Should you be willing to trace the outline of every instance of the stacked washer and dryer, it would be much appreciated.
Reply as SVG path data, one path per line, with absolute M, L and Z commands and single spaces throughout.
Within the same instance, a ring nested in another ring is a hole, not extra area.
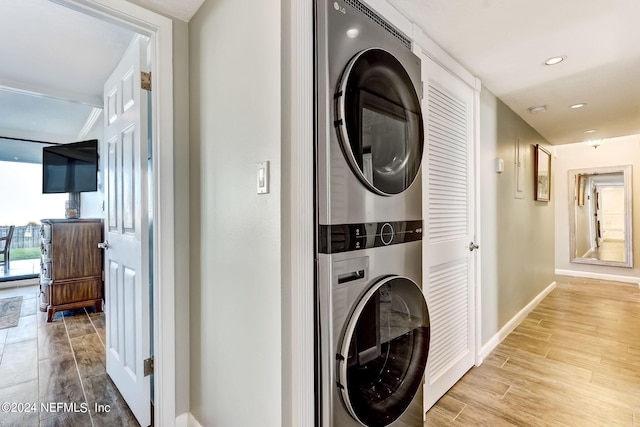
M 316 0 L 316 140 L 317 272 L 316 276 L 317 314 L 317 370 L 318 424 L 323 427 L 378 426 L 421 426 L 423 421 L 423 388 L 430 336 L 429 312 L 422 290 L 422 206 L 421 164 L 424 133 L 420 101 L 422 89 L 420 59 L 412 53 L 410 39 L 367 7 L 356 0 Z

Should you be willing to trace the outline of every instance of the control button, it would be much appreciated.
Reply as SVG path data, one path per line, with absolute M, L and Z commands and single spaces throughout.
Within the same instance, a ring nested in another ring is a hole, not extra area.
M 381 228 L 380 234 L 381 240 L 384 245 L 388 245 L 393 241 L 394 235 L 394 230 L 390 223 L 385 223 Z

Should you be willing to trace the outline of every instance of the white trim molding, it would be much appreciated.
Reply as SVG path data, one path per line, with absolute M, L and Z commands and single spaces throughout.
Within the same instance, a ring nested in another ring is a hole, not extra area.
M 282 162 L 283 166 L 282 205 L 283 227 L 282 234 L 283 309 L 282 353 L 283 390 L 282 399 L 282 426 L 311 427 L 315 425 L 315 329 L 314 306 L 315 251 L 314 234 L 315 227 L 314 212 L 314 47 L 314 3 L 290 0 L 283 3 L 283 33 L 288 34 L 283 49 L 283 139 Z
M 508 322 L 480 349 L 480 353 L 478 354 L 477 359 L 479 361 L 478 365 L 509 335 L 548 294 L 556 288 L 557 283 L 554 281 L 522 309 Z
M 640 277 L 627 276 L 599 273 L 595 272 L 574 270 L 556 269 L 555 272 L 556 275 L 578 277 L 595 279 L 636 284 L 640 287 Z
M 478 357 L 478 351 L 482 346 L 482 247 L 484 246 L 482 238 L 482 221 L 481 214 L 482 210 L 481 201 L 481 178 L 480 133 L 481 135 L 480 126 L 481 121 L 480 114 L 480 100 L 481 82 L 477 77 L 475 83 L 473 109 L 473 155 L 474 159 L 473 163 L 474 167 L 474 228 L 475 234 L 474 241 L 480 246 L 479 250 L 475 252 L 474 267 L 475 277 L 474 296 L 475 339 L 474 346 L 474 353 L 476 354 L 475 365 L 478 366 L 483 362 Z
M 423 53 L 443 68 L 460 79 L 476 91 L 480 91 L 481 87 L 481 81 L 475 77 L 430 38 L 426 34 L 421 27 L 414 25 L 414 42 L 422 49 Z

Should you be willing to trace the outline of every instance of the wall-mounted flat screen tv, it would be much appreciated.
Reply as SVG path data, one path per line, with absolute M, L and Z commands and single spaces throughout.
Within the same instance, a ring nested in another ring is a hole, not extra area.
M 97 191 L 98 157 L 98 141 L 94 139 L 80 142 L 43 147 L 43 193 L 68 193 Z

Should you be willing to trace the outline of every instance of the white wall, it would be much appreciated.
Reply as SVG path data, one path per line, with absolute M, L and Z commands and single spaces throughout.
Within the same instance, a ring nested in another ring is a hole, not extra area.
M 81 193 L 81 211 L 80 213 L 82 218 L 103 218 L 103 212 L 102 208 L 104 199 L 104 156 L 102 151 L 106 143 L 104 140 L 104 120 L 102 112 L 93 126 L 84 139 L 87 140 L 96 138 L 99 142 L 99 151 L 100 149 L 99 159 L 98 190 L 94 192 L 85 192 Z M 64 208 L 62 206 L 60 218 L 64 217 Z
M 553 185 L 556 198 L 555 211 L 556 234 L 555 239 L 556 250 L 555 257 L 555 269 L 569 270 L 578 272 L 619 276 L 640 277 L 640 135 L 633 135 L 624 137 L 610 139 L 595 149 L 582 143 L 575 144 L 561 145 L 554 147 L 554 171 Z M 568 176 L 569 170 L 623 165 L 632 165 L 633 235 L 634 268 L 613 267 L 596 265 L 579 264 L 570 262 L 569 236 L 569 189 Z
M 191 251 L 190 350 L 191 356 L 190 395 L 191 412 L 202 426 L 280 426 L 282 417 L 281 256 L 281 2 L 277 0 L 238 2 L 231 0 L 207 1 L 189 23 L 190 107 L 190 209 Z M 261 195 L 256 194 L 256 162 L 271 161 L 271 194 Z

